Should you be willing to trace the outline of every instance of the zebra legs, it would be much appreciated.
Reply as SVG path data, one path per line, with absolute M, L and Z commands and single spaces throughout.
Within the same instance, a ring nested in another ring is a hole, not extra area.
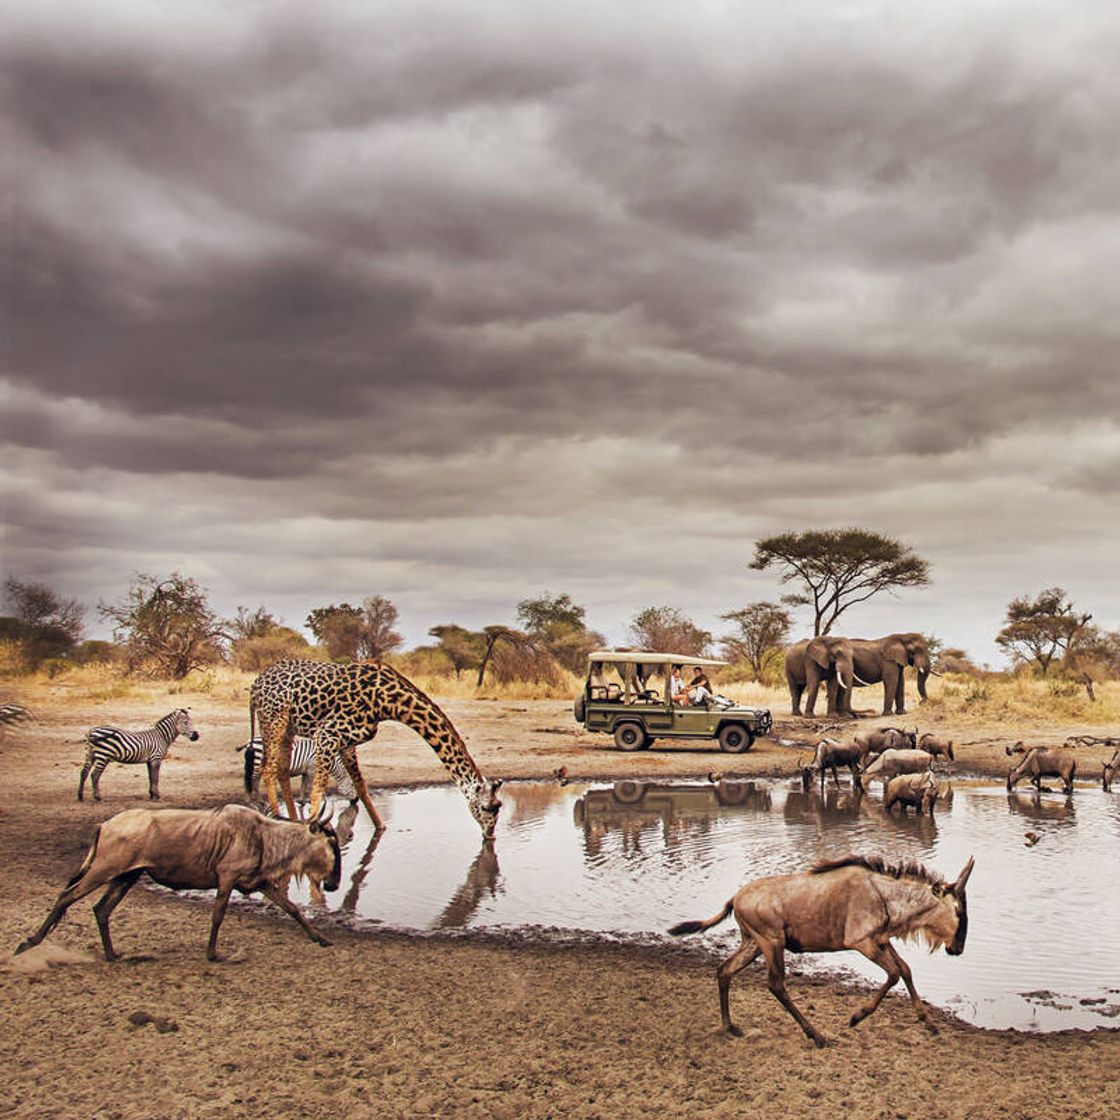
M 99 790 L 99 785 L 100 779 L 109 762 L 109 758 L 99 758 L 95 760 L 89 773 L 91 785 L 93 800 L 99 802 L 101 798 Z M 81 799 L 81 784 L 79 790 L 79 799 Z M 83 782 L 86 771 L 83 768 Z
M 136 869 L 123 874 L 112 880 L 109 888 L 93 908 L 101 937 L 106 961 L 116 961 L 120 955 L 113 949 L 109 928 L 109 917 L 112 912 L 138 880 L 143 873 L 143 869 Z

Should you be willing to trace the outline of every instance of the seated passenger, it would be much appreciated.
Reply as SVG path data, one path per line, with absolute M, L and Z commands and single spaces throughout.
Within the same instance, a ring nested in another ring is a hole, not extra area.
M 669 682 L 669 693 L 672 703 L 688 706 L 689 698 L 685 688 L 680 665 L 673 665 Z
M 688 700 L 692 705 L 708 707 L 714 698 L 709 679 L 701 666 L 694 667 L 694 674 L 688 688 Z
M 606 700 L 608 695 L 608 686 L 604 675 L 602 662 L 592 662 L 588 682 L 590 699 Z

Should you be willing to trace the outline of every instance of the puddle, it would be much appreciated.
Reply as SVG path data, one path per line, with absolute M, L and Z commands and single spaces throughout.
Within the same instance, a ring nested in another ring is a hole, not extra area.
M 853 852 L 919 860 L 952 879 L 971 854 L 977 859 L 969 885 L 970 928 L 964 956 L 931 955 L 919 944 L 902 944 L 922 997 L 979 1026 L 1043 1031 L 1116 1025 L 1120 1010 L 1116 963 L 1120 956 L 1120 878 L 1116 856 L 1120 830 L 1120 798 L 1082 787 L 1070 798 L 961 783 L 934 819 L 885 815 L 878 786 L 858 800 L 845 788 L 818 793 L 775 782 L 623 783 L 506 783 L 495 846 L 480 845 L 478 829 L 454 787 L 376 792 L 375 801 L 389 828 L 375 845 L 369 818 L 345 806 L 337 822 L 345 842 L 341 888 L 326 898 L 326 908 L 354 921 L 405 930 L 552 930 L 680 944 L 663 932 L 678 920 L 709 917 L 748 879 L 807 868 L 816 861 Z M 853 973 L 878 982 L 883 974 L 856 953 L 788 956 L 792 969 Z M 739 941 L 731 919 L 701 938 L 690 938 L 726 955 Z

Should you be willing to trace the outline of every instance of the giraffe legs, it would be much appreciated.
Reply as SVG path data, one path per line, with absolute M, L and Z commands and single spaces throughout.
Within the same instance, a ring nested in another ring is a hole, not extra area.
M 275 816 L 279 816 L 279 805 L 277 795 L 278 781 L 283 793 L 289 819 L 299 819 L 292 793 L 290 768 L 292 740 L 295 733 L 287 719 L 282 723 L 268 720 L 262 715 L 260 721 L 262 748 L 261 783 L 265 789 L 271 812 Z
M 322 803 L 330 775 L 332 757 L 337 752 L 354 786 L 355 796 L 364 805 L 372 820 L 377 833 L 384 831 L 385 826 L 371 800 L 358 764 L 355 744 L 339 742 L 338 733 L 325 724 L 316 731 L 314 739 L 316 750 L 316 767 L 308 813 L 309 819 L 314 819 Z

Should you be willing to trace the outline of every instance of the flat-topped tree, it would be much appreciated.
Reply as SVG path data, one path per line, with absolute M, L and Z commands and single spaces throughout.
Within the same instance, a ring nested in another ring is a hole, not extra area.
M 782 533 L 756 542 L 754 558 L 749 566 L 756 571 L 779 566 L 783 583 L 799 583 L 801 590 L 782 598 L 789 605 L 812 607 L 814 615 L 814 635 L 829 634 L 838 617 L 850 607 L 884 591 L 929 585 L 929 564 L 901 542 L 878 533 L 857 528 Z

